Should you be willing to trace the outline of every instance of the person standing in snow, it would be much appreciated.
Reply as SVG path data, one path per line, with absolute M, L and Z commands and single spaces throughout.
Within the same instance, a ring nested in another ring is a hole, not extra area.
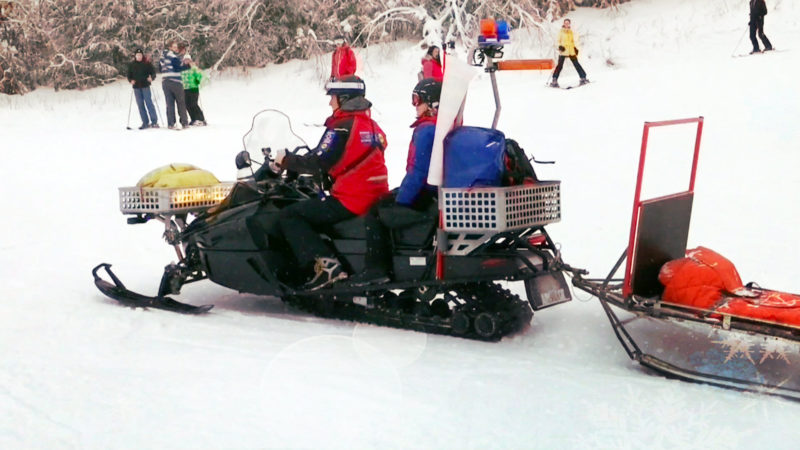
M 758 41 L 756 37 L 758 36 L 761 40 L 764 46 L 764 51 L 770 51 L 773 49 L 771 43 L 764 33 L 764 16 L 767 15 L 767 9 L 765 0 L 750 0 L 750 20 L 749 24 L 750 30 L 750 39 L 753 47 L 751 54 L 760 52 L 760 49 Z
M 558 45 L 559 56 L 557 65 L 552 76 L 552 81 L 550 85 L 553 87 L 559 87 L 558 78 L 562 70 L 565 59 L 568 57 L 571 61 L 579 75 L 581 85 L 585 84 L 589 82 L 584 71 L 577 58 L 579 51 L 577 47 L 577 38 L 571 28 L 571 19 L 565 19 L 559 34 Z
M 191 120 L 189 123 L 190 126 L 198 125 L 203 126 L 206 124 L 203 112 L 199 105 L 199 88 L 203 75 L 191 58 L 190 54 L 184 54 L 183 59 L 183 63 L 187 66 L 187 70 L 181 71 L 181 77 L 184 89 L 187 110 Z
M 431 46 L 421 61 L 422 66 L 422 70 L 419 75 L 419 80 L 430 78 L 441 81 L 443 78 L 443 67 L 441 62 L 440 51 L 439 47 L 435 46 Z
M 416 110 L 416 119 L 410 127 L 414 129 L 408 150 L 406 172 L 399 188 L 392 193 L 383 197 L 370 209 L 365 218 L 367 248 L 365 256 L 365 269 L 348 280 L 351 285 L 356 286 L 389 282 L 392 267 L 389 228 L 392 217 L 408 217 L 413 222 L 425 219 L 425 212 L 436 203 L 437 188 L 426 183 L 431 156 L 436 125 L 442 82 L 433 78 L 425 78 L 417 83 L 412 92 L 412 104 Z
M 272 162 L 279 168 L 300 173 L 327 175 L 332 179 L 331 195 L 297 202 L 281 210 L 278 215 L 276 230 L 288 244 L 301 270 L 312 272 L 311 278 L 301 287 L 305 290 L 316 290 L 348 277 L 347 273 L 331 248 L 327 246 L 318 233 L 321 226 L 328 226 L 366 213 L 375 202 L 388 191 L 388 172 L 384 158 L 384 151 L 387 145 L 385 134 L 370 115 L 371 104 L 365 97 L 365 83 L 359 77 L 352 75 L 325 83 L 332 114 L 325 122 L 326 129 L 316 148 L 302 156 L 287 154 L 285 149 L 278 149 Z
M 170 41 L 167 49 L 163 51 L 159 63 L 162 76 L 162 88 L 164 92 L 168 125 L 170 129 L 175 129 L 176 125 L 175 108 L 177 107 L 180 122 L 183 128 L 187 127 L 188 123 L 185 94 L 181 77 L 181 72 L 187 68 L 182 62 L 179 45 L 177 41 Z
M 152 100 L 150 88 L 151 82 L 155 80 L 156 76 L 154 68 L 149 59 L 143 53 L 142 48 L 137 48 L 134 54 L 134 60 L 129 63 L 127 73 L 127 79 L 131 83 L 142 122 L 142 126 L 138 129 L 159 128 L 157 113 Z
M 330 78 L 331 80 L 344 78 L 355 74 L 357 67 L 357 60 L 353 49 L 345 42 L 344 37 L 340 36 L 334 39 L 334 41 L 337 45 L 337 49 L 333 52 L 332 57 L 331 73 Z

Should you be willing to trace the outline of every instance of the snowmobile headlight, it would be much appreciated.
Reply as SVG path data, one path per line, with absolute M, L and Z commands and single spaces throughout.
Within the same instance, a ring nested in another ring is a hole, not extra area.
M 171 200 L 175 204 L 206 204 L 210 202 L 220 202 L 225 198 L 226 194 L 221 191 L 214 191 L 192 188 L 188 188 L 186 189 L 178 189 L 172 192 Z

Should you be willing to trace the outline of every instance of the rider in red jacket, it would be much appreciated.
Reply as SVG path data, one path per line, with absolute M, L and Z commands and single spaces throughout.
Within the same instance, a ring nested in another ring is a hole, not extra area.
M 309 290 L 321 288 L 348 276 L 333 252 L 321 238 L 315 228 L 336 223 L 366 213 L 376 200 L 388 192 L 388 176 L 383 153 L 387 144 L 384 132 L 370 117 L 371 102 L 364 98 L 365 86 L 364 81 L 354 75 L 327 82 L 326 87 L 333 113 L 325 122 L 326 130 L 316 148 L 304 156 L 281 153 L 276 154 L 275 163 L 282 168 L 301 173 L 326 174 L 332 179 L 331 196 L 299 202 L 281 210 L 278 219 L 278 229 L 289 245 L 301 268 L 313 268 L 313 275 L 303 288 Z

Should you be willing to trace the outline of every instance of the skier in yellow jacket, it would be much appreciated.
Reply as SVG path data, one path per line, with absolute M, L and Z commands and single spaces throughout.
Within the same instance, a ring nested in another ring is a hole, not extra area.
M 571 23 L 570 19 L 565 19 L 559 34 L 558 44 L 559 56 L 557 65 L 552 76 L 552 81 L 550 85 L 553 87 L 560 87 L 557 81 L 564 64 L 565 58 L 569 57 L 580 77 L 580 86 L 590 81 L 586 78 L 586 74 L 576 57 L 579 52 L 576 44 L 577 40 L 571 28 Z

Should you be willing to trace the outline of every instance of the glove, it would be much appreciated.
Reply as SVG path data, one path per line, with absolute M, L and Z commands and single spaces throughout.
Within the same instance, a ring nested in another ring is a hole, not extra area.
M 280 148 L 275 151 L 275 155 L 273 159 L 274 163 L 280 166 L 283 161 L 285 158 L 287 151 L 285 148 Z
M 286 149 L 277 149 L 273 158 L 271 162 L 270 160 L 269 166 L 272 171 L 278 174 L 282 172 L 283 168 L 281 166 L 282 161 L 285 159 L 286 153 Z
M 565 47 L 564 47 L 560 45 L 559 44 L 558 49 L 561 52 L 565 51 Z
M 573 49 L 575 50 L 575 56 L 577 56 L 579 52 L 578 48 Z

